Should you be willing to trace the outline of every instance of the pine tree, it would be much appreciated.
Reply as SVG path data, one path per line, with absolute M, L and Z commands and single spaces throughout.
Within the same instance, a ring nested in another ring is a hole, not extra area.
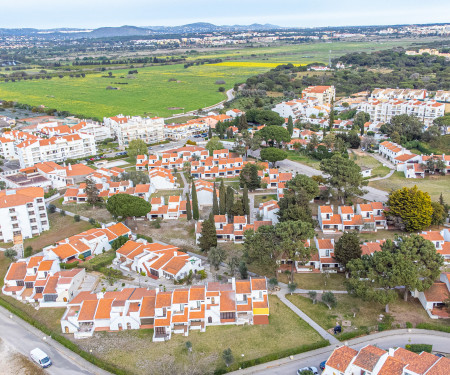
M 292 138 L 294 128 L 293 123 L 293 121 L 292 116 L 289 116 L 287 125 L 287 129 L 289 133 L 289 134 Z
M 329 118 L 329 125 L 328 129 L 330 132 L 333 128 L 335 115 L 334 114 L 334 100 L 331 101 L 331 102 Z
M 217 247 L 217 235 L 214 221 L 213 217 L 209 216 L 211 217 L 204 221 L 202 223 L 201 237 L 199 239 L 199 246 L 202 251 L 207 252 L 213 247 Z
M 226 213 L 230 216 L 232 215 L 231 211 L 234 204 L 234 191 L 232 187 L 230 186 L 228 186 L 226 192 Z
M 85 181 L 86 187 L 85 186 L 86 199 L 87 203 L 93 206 L 95 205 L 99 205 L 100 204 L 102 200 L 99 196 L 99 190 L 98 190 L 94 181 L 89 178 L 88 177 Z
M 193 218 L 194 220 L 198 220 L 199 218 L 199 212 L 198 201 L 195 183 L 196 182 L 192 181 L 192 189 L 191 193 L 192 201 L 192 206 Z
M 244 188 L 243 192 L 243 196 L 242 201 L 243 201 L 244 211 L 245 215 L 247 215 L 247 221 L 248 219 L 249 221 L 251 212 L 250 211 L 250 206 L 249 202 L 248 191 L 247 185 L 245 185 Z
M 190 198 L 188 192 L 186 195 L 186 203 L 187 219 L 188 221 L 192 220 L 192 212 Z
M 261 179 L 258 175 L 258 170 L 256 166 L 255 166 L 251 168 L 250 177 L 250 186 L 254 187 L 252 188 L 254 189 L 259 188 L 261 185 Z
M 213 209 L 212 211 L 214 215 L 219 215 L 219 205 L 217 195 L 217 191 L 215 182 L 214 181 L 213 188 Z
M 442 193 L 441 191 L 439 199 L 439 203 L 443 206 L 447 205 L 446 204 L 442 194 Z
M 226 202 L 227 198 L 226 195 L 226 191 L 223 180 L 221 182 L 219 193 L 219 211 L 220 215 L 225 215 L 226 213 Z
M 240 132 L 247 129 L 248 127 L 247 119 L 245 114 L 242 114 L 239 118 L 238 122 L 238 126 L 237 126 Z

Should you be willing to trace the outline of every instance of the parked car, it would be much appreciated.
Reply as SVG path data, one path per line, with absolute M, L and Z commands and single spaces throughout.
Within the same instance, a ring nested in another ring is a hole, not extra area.
M 160 148 L 163 148 L 165 146 L 162 144 L 161 143 Z
M 321 370 L 324 370 L 325 369 L 326 361 L 322 361 L 324 362 L 321 362 L 319 367 L 320 367 Z
M 297 375 L 301 375 L 303 371 L 311 371 L 314 375 L 318 375 L 319 373 L 316 367 L 305 367 L 297 370 Z
M 147 148 L 150 150 L 154 149 L 150 146 L 150 147 Z
M 43 368 L 46 368 L 53 364 L 52 363 L 52 362 L 48 355 L 45 352 L 38 348 L 36 348 L 30 351 L 30 358 L 36 363 Z

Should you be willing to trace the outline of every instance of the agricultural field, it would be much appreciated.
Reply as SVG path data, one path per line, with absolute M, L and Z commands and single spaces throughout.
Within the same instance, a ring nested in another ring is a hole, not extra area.
M 0 98 L 26 104 L 68 111 L 81 117 L 101 118 L 105 116 L 112 116 L 121 113 L 125 115 L 143 115 L 167 117 L 173 114 L 194 110 L 215 104 L 225 98 L 225 94 L 218 91 L 219 85 L 215 84 L 216 80 L 223 80 L 227 83 L 221 85 L 227 89 L 253 75 L 264 72 L 280 64 L 289 63 L 300 65 L 315 62 L 328 62 L 329 56 L 336 57 L 352 51 L 370 51 L 389 48 L 400 45 L 405 47 L 411 43 L 407 40 L 383 42 L 346 42 L 320 43 L 226 50 L 217 50 L 208 54 L 196 54 L 189 59 L 220 58 L 226 60 L 218 64 L 195 65 L 185 69 L 183 64 L 143 67 L 137 68 L 138 74 L 128 75 L 128 69 L 112 70 L 110 78 L 107 72 L 88 73 L 84 78 L 56 77 L 50 80 L 34 80 L 0 83 Z M 115 88 L 106 90 L 108 86 Z

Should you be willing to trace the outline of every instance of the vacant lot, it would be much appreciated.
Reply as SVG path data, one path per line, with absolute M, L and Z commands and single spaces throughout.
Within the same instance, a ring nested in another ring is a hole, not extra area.
M 63 210 L 71 212 L 88 218 L 92 218 L 96 220 L 101 222 L 108 223 L 115 220 L 114 219 L 107 209 L 104 206 L 100 208 L 96 207 L 94 208 L 86 203 L 78 204 L 62 204 L 62 199 L 52 202 L 55 206 Z
M 218 358 L 214 364 L 218 368 L 224 366 L 221 357 L 223 350 L 230 347 L 236 360 L 248 360 L 279 352 L 306 344 L 311 344 L 321 341 L 320 336 L 302 320 L 299 318 L 276 297 L 270 296 L 270 325 L 254 326 L 227 326 L 207 327 L 205 333 L 190 332 L 188 337 L 173 335 L 171 340 L 155 344 L 151 340 L 153 330 L 124 331 L 115 333 L 101 332 L 95 333 L 92 339 L 76 341 L 87 351 L 91 350 L 98 356 L 116 365 L 124 368 L 131 373 L 148 374 L 148 368 L 152 361 L 156 361 L 166 354 L 174 356 L 177 361 L 185 361 L 187 356 L 185 345 L 186 341 L 190 341 L 194 352 L 204 357 L 215 353 Z
M 415 184 L 421 190 L 429 193 L 432 199 L 436 201 L 438 200 L 441 193 L 442 193 L 445 201 L 450 203 L 450 176 L 444 176 L 432 175 L 422 179 L 405 179 L 403 172 L 395 172 L 390 178 L 382 180 L 370 182 L 369 186 L 377 188 L 388 192 L 394 190 L 404 187 L 412 188 Z
M 363 169 L 368 168 L 372 169 L 372 177 L 383 177 L 389 173 L 390 169 L 384 166 L 377 160 L 371 156 L 364 153 L 358 152 L 351 152 L 350 159 L 352 160 Z
M 312 290 L 344 290 L 346 289 L 344 285 L 345 276 L 343 274 L 323 273 L 298 273 L 294 275 L 294 280 L 297 284 L 297 288 L 301 289 Z M 288 283 L 288 277 L 291 275 L 287 273 L 281 273 L 278 278 L 280 282 Z
M 78 222 L 74 221 L 73 217 L 66 216 L 62 216 L 58 213 L 51 214 L 48 214 L 50 225 L 50 230 L 44 232 L 39 236 L 29 239 L 24 240 L 24 247 L 31 246 L 34 251 L 38 251 L 47 246 L 71 236 L 92 228 L 92 226 L 87 222 L 82 221 Z

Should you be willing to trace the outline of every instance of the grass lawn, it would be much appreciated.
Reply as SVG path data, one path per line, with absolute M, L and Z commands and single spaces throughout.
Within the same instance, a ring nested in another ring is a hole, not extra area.
M 344 290 L 346 289 L 344 285 L 345 275 L 340 273 L 332 274 L 334 273 L 294 273 L 294 279 L 297 284 L 297 287 L 301 289 L 312 290 Z M 279 282 L 288 283 L 288 278 L 290 275 L 286 273 L 281 273 L 278 278 Z
M 447 176 L 442 176 L 432 175 L 428 176 L 423 179 L 405 179 L 403 172 L 395 172 L 390 178 L 382 180 L 369 182 L 369 186 L 390 192 L 392 190 L 396 190 L 405 187 L 412 188 L 415 184 L 421 190 L 429 193 L 433 201 L 437 201 L 442 192 L 445 201 L 450 202 L 450 178 Z
M 352 155 L 350 155 L 350 159 L 354 161 L 358 165 L 362 168 L 368 168 L 372 169 L 372 174 L 371 178 L 376 177 L 383 177 L 389 173 L 390 169 L 384 166 L 377 160 L 371 156 L 366 154 L 356 153 L 352 151 Z
M 260 204 L 271 200 L 277 200 L 277 194 L 268 194 L 264 195 L 255 195 L 254 198 L 254 207 L 257 208 L 258 208 Z
M 150 196 L 152 197 L 150 198 L 159 197 L 164 197 L 166 200 L 165 204 L 166 203 L 167 205 L 167 200 L 169 196 L 178 196 L 183 193 L 183 189 L 173 189 L 169 190 L 158 190 Z M 181 176 L 177 181 L 181 180 L 182 182 Z
M 401 231 L 391 230 L 378 230 L 377 232 L 369 233 L 358 233 L 358 238 L 359 236 L 360 240 L 365 241 L 372 242 L 376 240 L 387 239 L 391 239 L 391 240 L 395 239 L 396 235 L 405 235 L 406 233 Z
M 290 160 L 304 164 L 317 169 L 320 169 L 320 161 L 299 153 L 295 151 L 289 151 L 291 150 L 287 151 L 288 155 L 288 160 Z
M 182 178 L 181 173 L 177 173 L 173 176 L 177 178 L 176 179 L 177 182 L 180 186 L 180 188 L 184 188 L 184 182 Z
M 362 300 L 358 298 L 348 295 L 335 295 L 338 305 L 330 310 L 324 303 L 319 302 L 321 296 L 318 296 L 318 301 L 315 305 L 307 295 L 286 295 L 287 298 L 325 329 L 333 328 L 338 323 L 342 323 L 343 320 L 351 321 L 351 327 L 342 327 L 346 332 L 354 330 L 356 328 L 367 327 L 371 330 L 376 330 L 379 322 L 379 314 L 385 315 L 384 305 Z M 393 318 L 393 328 L 400 327 L 404 327 L 406 322 L 410 322 L 414 325 L 424 322 L 448 325 L 449 322 L 438 321 L 430 319 L 418 300 L 411 298 L 408 302 L 404 302 L 400 297 L 389 305 L 390 309 L 390 314 Z
M 68 211 L 78 215 L 90 218 L 94 218 L 96 220 L 101 222 L 108 223 L 115 220 L 114 219 L 107 209 L 103 207 L 99 208 L 93 208 L 89 205 L 85 203 L 75 204 L 62 204 L 62 199 L 58 199 L 52 203 L 57 207 L 66 211 Z
M 94 354 L 132 373 L 141 374 L 148 374 L 148 367 L 141 366 L 142 361 L 149 362 L 156 361 L 165 354 L 173 355 L 176 361 L 185 361 L 187 354 L 185 348 L 185 342 L 190 340 L 194 352 L 205 356 L 216 354 L 218 358 L 213 366 L 220 368 L 224 366 L 221 356 L 226 347 L 231 349 L 236 360 L 248 360 L 279 352 L 306 344 L 311 344 L 321 341 L 321 337 L 302 320 L 274 296 L 270 296 L 270 325 L 247 326 L 223 326 L 207 327 L 204 333 L 191 331 L 188 337 L 173 335 L 170 341 L 154 343 L 150 340 L 154 331 L 150 330 L 124 331 L 115 333 L 101 332 L 95 333 L 93 338 L 86 340 L 77 340 L 78 344 L 88 351 L 92 349 Z
M 85 221 L 75 222 L 73 217 L 66 216 L 62 216 L 58 213 L 54 213 L 52 214 L 48 214 L 50 225 L 50 230 L 43 232 L 39 236 L 29 239 L 24 240 L 24 248 L 31 246 L 35 252 L 47 246 L 71 236 L 92 228 L 92 225 Z

